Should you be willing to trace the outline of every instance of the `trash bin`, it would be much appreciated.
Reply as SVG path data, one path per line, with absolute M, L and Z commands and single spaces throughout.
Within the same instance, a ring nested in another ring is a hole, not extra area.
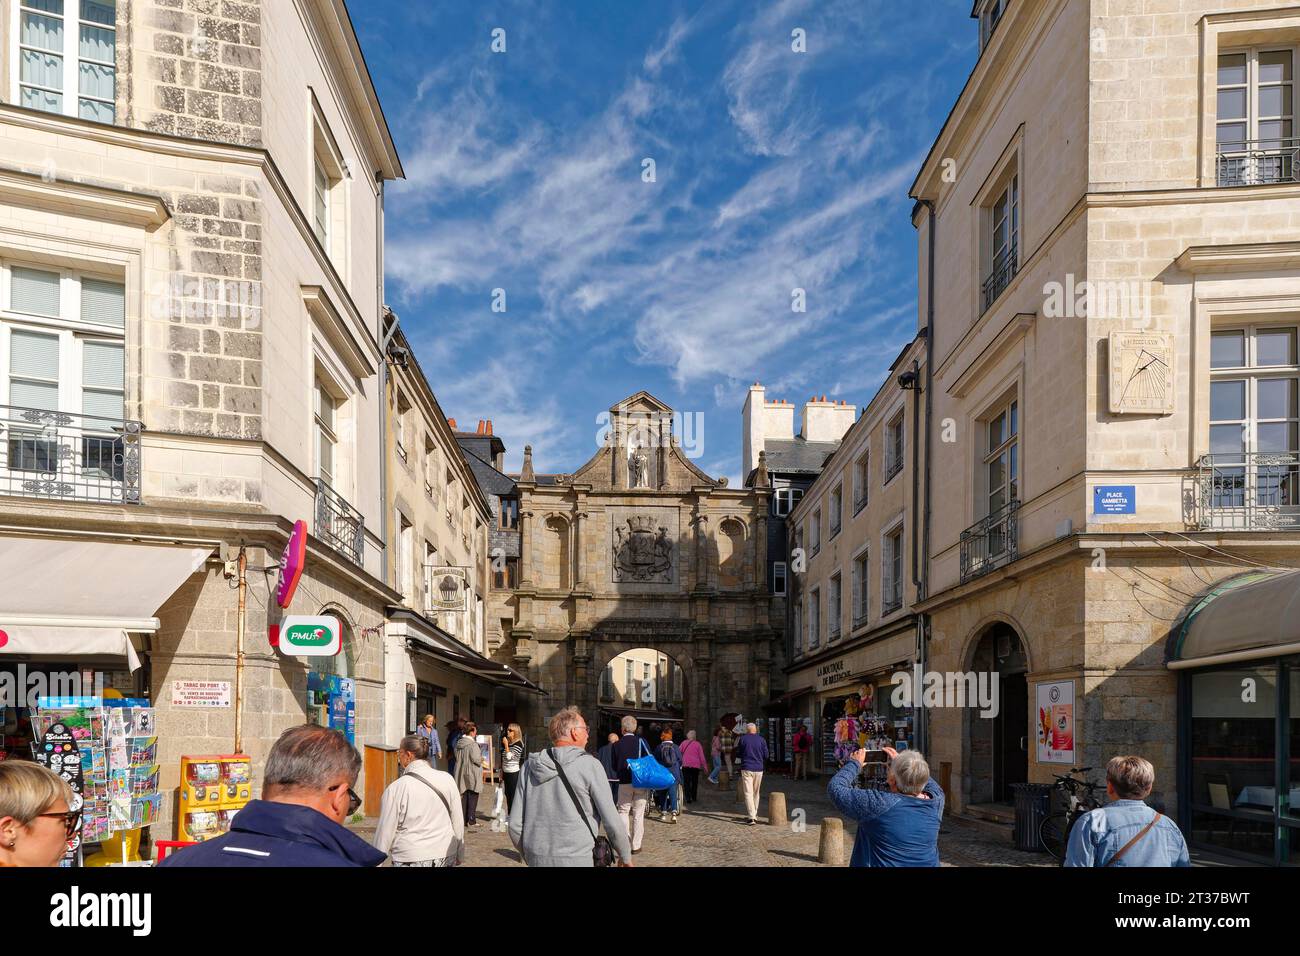
M 1041 821 L 1049 815 L 1052 786 L 1047 784 L 1025 783 L 1012 784 L 1014 799 L 1014 842 L 1017 849 L 1030 852 L 1046 852 L 1046 848 L 1042 845 L 1039 834 Z

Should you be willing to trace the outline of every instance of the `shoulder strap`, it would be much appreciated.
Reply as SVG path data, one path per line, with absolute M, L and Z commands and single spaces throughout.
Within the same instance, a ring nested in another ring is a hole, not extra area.
M 1137 843 L 1157 824 L 1162 817 L 1161 812 L 1156 812 L 1154 818 L 1140 831 L 1123 846 L 1104 866 L 1110 866 L 1116 863 Z
M 651 756 L 648 746 L 643 738 L 637 738 L 639 742 L 638 758 L 640 757 L 643 750 L 646 756 Z
M 431 789 L 439 798 L 447 810 L 450 819 L 452 815 L 451 808 L 444 794 L 431 782 L 413 772 L 409 771 L 402 775 L 408 777 L 412 777 Z
M 550 748 L 548 751 L 556 766 L 560 778 L 577 811 L 595 840 L 597 836 L 596 832 L 592 829 L 590 821 L 583 810 L 574 790 L 571 785 L 558 758 L 558 754 L 554 748 Z

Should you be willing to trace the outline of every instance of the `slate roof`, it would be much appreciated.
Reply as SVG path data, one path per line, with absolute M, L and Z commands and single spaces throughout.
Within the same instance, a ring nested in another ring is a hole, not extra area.
M 787 439 L 767 440 L 764 445 L 769 474 L 819 474 L 827 458 L 839 448 L 841 442 L 812 442 L 799 438 Z

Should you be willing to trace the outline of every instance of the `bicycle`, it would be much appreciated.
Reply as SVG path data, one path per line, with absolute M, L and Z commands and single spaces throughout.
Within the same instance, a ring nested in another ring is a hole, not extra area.
M 1067 775 L 1054 775 L 1056 781 L 1053 785 L 1055 809 L 1042 820 L 1039 827 L 1039 840 L 1044 849 L 1060 863 L 1064 862 L 1071 828 L 1080 816 L 1103 805 L 1096 793 L 1104 788 L 1085 779 L 1076 779 L 1075 775 L 1081 775 L 1090 772 L 1094 768 L 1071 768 Z

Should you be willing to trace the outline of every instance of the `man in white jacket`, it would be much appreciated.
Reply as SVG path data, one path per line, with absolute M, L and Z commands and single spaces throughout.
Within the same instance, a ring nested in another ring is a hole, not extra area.
M 383 792 L 378 826 L 372 843 L 377 849 L 388 854 L 394 866 L 449 867 L 465 862 L 464 823 L 459 792 L 451 775 L 436 769 L 428 762 L 429 742 L 423 737 L 412 735 L 404 738 L 399 745 L 398 760 L 404 772 Z

